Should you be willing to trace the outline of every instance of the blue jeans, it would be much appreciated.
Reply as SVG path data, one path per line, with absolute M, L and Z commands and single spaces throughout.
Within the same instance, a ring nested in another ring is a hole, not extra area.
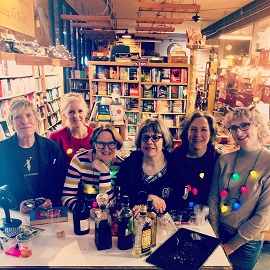
M 241 246 L 230 255 L 228 256 L 231 263 L 233 267 L 233 270 L 252 270 L 254 267 L 256 263 L 262 248 L 263 244 L 263 240 L 259 241 L 250 241 L 245 244 Z M 233 235 L 229 233 L 221 227 L 220 228 L 220 235 L 223 243 L 226 243 L 229 239 L 233 237 Z

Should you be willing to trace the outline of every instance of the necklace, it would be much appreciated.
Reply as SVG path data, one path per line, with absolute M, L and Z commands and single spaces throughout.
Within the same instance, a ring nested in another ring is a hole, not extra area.
M 242 185 L 240 186 L 237 197 L 229 197 L 230 195 L 230 186 L 231 180 L 235 181 L 236 182 L 240 180 L 241 178 L 240 174 L 235 172 L 239 151 L 238 150 L 235 158 L 233 167 L 233 171 L 229 178 L 228 182 L 227 187 L 220 192 L 220 196 L 221 198 L 225 198 L 226 196 L 225 202 L 221 205 L 220 209 L 222 214 L 225 215 L 230 213 L 230 211 L 237 211 L 242 205 L 240 200 L 241 196 L 248 193 L 247 182 L 249 178 L 253 179 L 253 180 L 257 179 L 258 175 L 258 173 L 254 170 L 258 160 L 261 154 L 263 147 L 261 147 L 260 151 L 256 158 L 251 170 L 248 173 Z M 229 202 L 234 200 L 231 207 L 229 206 Z
M 66 152 L 69 155 L 71 155 L 80 148 L 85 148 L 86 138 L 87 140 L 88 135 L 88 131 L 86 128 L 86 132 L 83 133 L 83 138 L 76 138 L 79 141 L 81 145 L 79 146 L 77 150 L 75 149 L 73 148 L 75 148 L 73 142 L 73 138 L 75 138 L 75 137 L 72 136 L 71 131 L 69 128 L 67 129 L 69 134 L 69 139 L 71 146 L 71 148 L 68 148 Z

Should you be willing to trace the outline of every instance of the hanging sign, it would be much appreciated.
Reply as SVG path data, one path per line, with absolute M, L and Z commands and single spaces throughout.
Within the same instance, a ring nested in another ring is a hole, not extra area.
M 34 11 L 33 0 L 0 0 L 0 26 L 16 31 L 17 31 L 26 35 L 34 37 L 35 36 L 34 19 Z

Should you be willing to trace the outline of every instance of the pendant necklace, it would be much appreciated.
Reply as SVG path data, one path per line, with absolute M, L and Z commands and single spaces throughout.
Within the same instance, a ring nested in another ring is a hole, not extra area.
M 238 195 L 238 197 L 233 197 L 231 198 L 229 197 L 230 193 L 230 184 L 231 180 L 235 181 L 236 182 L 240 180 L 241 178 L 240 174 L 236 173 L 235 170 L 236 165 L 238 157 L 239 152 L 238 150 L 234 161 L 233 170 L 228 181 L 227 187 L 220 192 L 220 197 L 223 198 L 227 197 L 224 203 L 222 204 L 221 205 L 220 209 L 222 214 L 226 215 L 227 214 L 231 212 L 229 211 L 236 211 L 241 208 L 242 204 L 240 200 L 241 196 L 246 194 L 248 193 L 247 182 L 249 178 L 254 180 L 258 178 L 258 174 L 259 173 L 254 170 L 258 160 L 261 154 L 263 147 L 261 147 L 261 149 L 255 160 L 255 161 L 251 169 L 248 173 L 243 183 L 239 188 Z M 230 208 L 229 203 L 231 200 L 235 200 Z
M 71 144 L 71 148 L 68 148 L 66 152 L 69 156 L 70 155 L 74 152 L 74 149 L 72 137 L 73 137 L 69 128 L 68 127 L 69 139 L 69 140 Z M 84 148 L 84 146 L 86 139 L 88 136 L 88 132 L 86 132 L 86 135 L 84 132 L 83 137 L 84 138 L 77 138 L 75 139 L 79 139 L 83 141 L 82 148 Z M 84 135 L 85 135 L 87 136 L 84 137 Z

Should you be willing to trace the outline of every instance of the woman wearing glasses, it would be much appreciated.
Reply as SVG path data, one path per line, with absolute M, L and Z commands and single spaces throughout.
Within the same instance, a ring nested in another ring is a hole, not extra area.
M 71 210 L 73 210 L 77 199 L 77 190 L 80 179 L 83 179 L 84 185 L 85 198 L 91 208 L 98 193 L 107 193 L 110 199 L 113 195 L 112 185 L 114 181 L 122 159 L 116 155 L 116 151 L 122 147 L 123 139 L 117 131 L 112 125 L 106 124 L 98 126 L 94 130 L 90 142 L 92 149 L 81 153 L 73 157 L 70 164 L 66 178 L 62 195 L 62 203 Z
M 130 205 L 135 211 L 135 216 L 138 212 L 138 204 L 145 203 L 147 199 L 153 199 L 153 205 L 156 212 L 161 213 L 165 211 L 168 207 L 167 203 L 171 195 L 172 179 L 171 157 L 169 152 L 172 148 L 172 140 L 170 132 L 161 120 L 157 119 L 146 119 L 140 126 L 136 136 L 135 143 L 138 150 L 132 153 L 129 157 L 125 159 L 121 166 L 117 179 L 117 183 L 121 188 L 122 195 L 128 195 L 130 199 Z
M 173 195 L 175 208 L 182 210 L 190 209 L 195 204 L 202 204 L 206 205 L 210 189 L 214 166 L 219 154 L 214 148 L 214 144 L 216 136 L 216 131 L 213 117 L 208 113 L 204 111 L 196 111 L 185 119 L 181 126 L 182 131 L 180 136 L 183 143 L 173 151 L 173 155 L 176 173 L 178 179 L 176 181 Z
M 235 109 L 227 114 L 225 118 L 225 124 L 231 133 L 233 138 L 240 149 L 236 151 L 222 155 L 218 160 L 215 167 L 212 185 L 209 197 L 210 216 L 209 217 L 211 225 L 222 240 L 224 249 L 228 256 L 233 266 L 233 270 L 251 270 L 255 265 L 261 249 L 264 231 L 270 222 L 270 168 L 269 164 L 270 156 L 270 151 L 262 146 L 269 135 L 269 130 L 262 117 L 261 113 L 257 109 L 253 108 Z

